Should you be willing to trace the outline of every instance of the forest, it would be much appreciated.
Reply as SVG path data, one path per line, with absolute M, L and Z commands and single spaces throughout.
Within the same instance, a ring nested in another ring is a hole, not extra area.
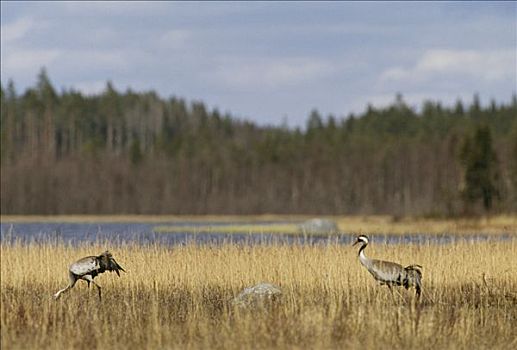
M 306 127 L 264 126 L 206 107 L 202 101 L 190 101 L 177 97 L 164 98 L 153 92 L 117 91 L 109 81 L 104 91 L 96 95 L 85 95 L 72 89 L 56 90 L 43 68 L 34 87 L 18 93 L 12 81 L 1 87 L 1 214 L 289 214 L 356 215 L 383 214 L 397 216 L 443 217 L 517 212 L 517 97 L 514 91 L 510 102 L 502 103 L 494 100 L 483 106 L 477 94 L 468 105 L 460 100 L 451 106 L 444 106 L 439 101 L 425 100 L 420 108 L 410 107 L 399 93 L 388 107 L 378 108 L 368 105 L 361 114 L 341 116 L 323 116 L 316 110 L 308 111 Z

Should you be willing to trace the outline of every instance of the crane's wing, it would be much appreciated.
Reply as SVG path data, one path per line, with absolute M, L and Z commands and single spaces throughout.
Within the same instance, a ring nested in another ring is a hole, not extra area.
M 97 260 L 94 256 L 89 256 L 91 257 L 86 257 L 79 260 L 73 263 L 70 267 L 70 271 L 74 274 L 80 276 L 82 276 L 90 273 L 99 269 L 99 264 Z
M 376 260 L 372 260 L 372 267 L 370 272 L 378 279 L 385 282 L 396 282 L 400 280 L 400 283 L 402 278 L 401 274 L 404 270 L 401 265 L 393 262 L 388 261 Z

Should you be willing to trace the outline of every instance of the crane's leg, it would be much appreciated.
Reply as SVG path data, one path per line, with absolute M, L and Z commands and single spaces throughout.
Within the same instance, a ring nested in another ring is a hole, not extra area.
M 88 282 L 89 282 L 93 283 L 96 286 L 98 290 L 99 300 L 102 300 L 101 295 L 101 288 L 93 279 L 90 275 L 86 275 L 82 277 Z
M 388 283 L 386 283 L 387 287 L 389 288 L 390 294 L 394 302 L 395 300 L 396 302 L 395 297 L 393 293 L 393 290 L 390 284 Z
M 391 295 L 393 299 L 393 301 L 395 301 L 396 302 L 397 300 L 394 293 L 393 294 L 393 289 L 390 283 L 385 284 L 387 285 L 390 291 Z M 402 298 L 400 299 L 404 300 L 403 296 L 401 295 L 399 291 L 395 289 L 395 291 L 399 298 Z
M 415 279 L 415 286 L 417 299 L 420 299 L 421 294 L 422 290 L 421 275 L 417 275 Z
M 406 302 L 406 300 L 402 294 L 400 293 L 398 289 L 395 289 L 396 294 L 397 294 L 402 301 Z
M 61 294 L 66 292 L 72 288 L 73 288 L 77 280 L 75 276 L 71 273 L 69 273 L 69 282 L 68 286 L 60 290 L 56 293 L 54 295 L 54 299 L 57 300 L 60 296 Z

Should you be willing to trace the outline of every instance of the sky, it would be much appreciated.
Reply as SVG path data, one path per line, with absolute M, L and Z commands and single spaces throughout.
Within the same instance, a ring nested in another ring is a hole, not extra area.
M 74 88 L 88 94 L 102 93 L 110 80 L 120 93 L 130 88 L 135 91 L 156 91 L 163 99 L 175 96 L 191 101 L 202 101 L 210 108 L 264 125 L 304 126 L 311 110 L 316 109 L 323 115 L 342 117 L 363 112 L 368 102 L 380 108 L 393 102 L 397 93 L 401 93 L 408 104 L 417 108 L 427 99 L 451 105 L 459 98 L 468 104 L 477 92 L 485 105 L 493 98 L 500 103 L 510 101 L 517 88 L 517 2 L 207 2 L 21 2 L 1 1 L 1 80 L 3 87 L 12 78 L 19 93 L 35 85 L 38 72 L 45 67 L 53 85 L 58 90 Z

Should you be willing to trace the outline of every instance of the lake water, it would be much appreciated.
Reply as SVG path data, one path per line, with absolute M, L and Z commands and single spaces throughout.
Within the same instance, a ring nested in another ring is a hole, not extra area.
M 74 222 L 30 222 L 26 223 L 2 222 L 0 239 L 2 243 L 17 242 L 27 243 L 50 242 L 60 242 L 73 245 L 80 243 L 99 243 L 108 242 L 112 244 L 137 243 L 142 245 L 155 244 L 175 245 L 186 244 L 212 244 L 216 245 L 228 243 L 243 244 L 260 244 L 264 245 L 279 244 L 326 244 L 330 243 L 351 244 L 357 234 L 344 232 L 330 236 L 282 234 L 261 234 L 217 232 L 217 227 L 243 223 L 227 222 L 174 221 L 176 222 L 143 223 L 125 222 L 94 223 Z M 508 240 L 513 237 L 509 235 L 492 235 L 480 233 L 460 236 L 451 234 L 433 234 L 416 233 L 403 235 L 375 234 L 370 237 L 374 242 L 392 244 L 410 243 L 417 244 L 446 244 L 461 241 L 489 241 Z M 157 226 L 173 226 L 177 232 L 165 233 L 157 233 L 152 230 Z M 211 232 L 203 232 L 193 233 L 189 230 L 181 231 L 182 228 L 202 227 L 211 226 Z M 261 225 L 287 223 L 283 222 L 252 222 Z

